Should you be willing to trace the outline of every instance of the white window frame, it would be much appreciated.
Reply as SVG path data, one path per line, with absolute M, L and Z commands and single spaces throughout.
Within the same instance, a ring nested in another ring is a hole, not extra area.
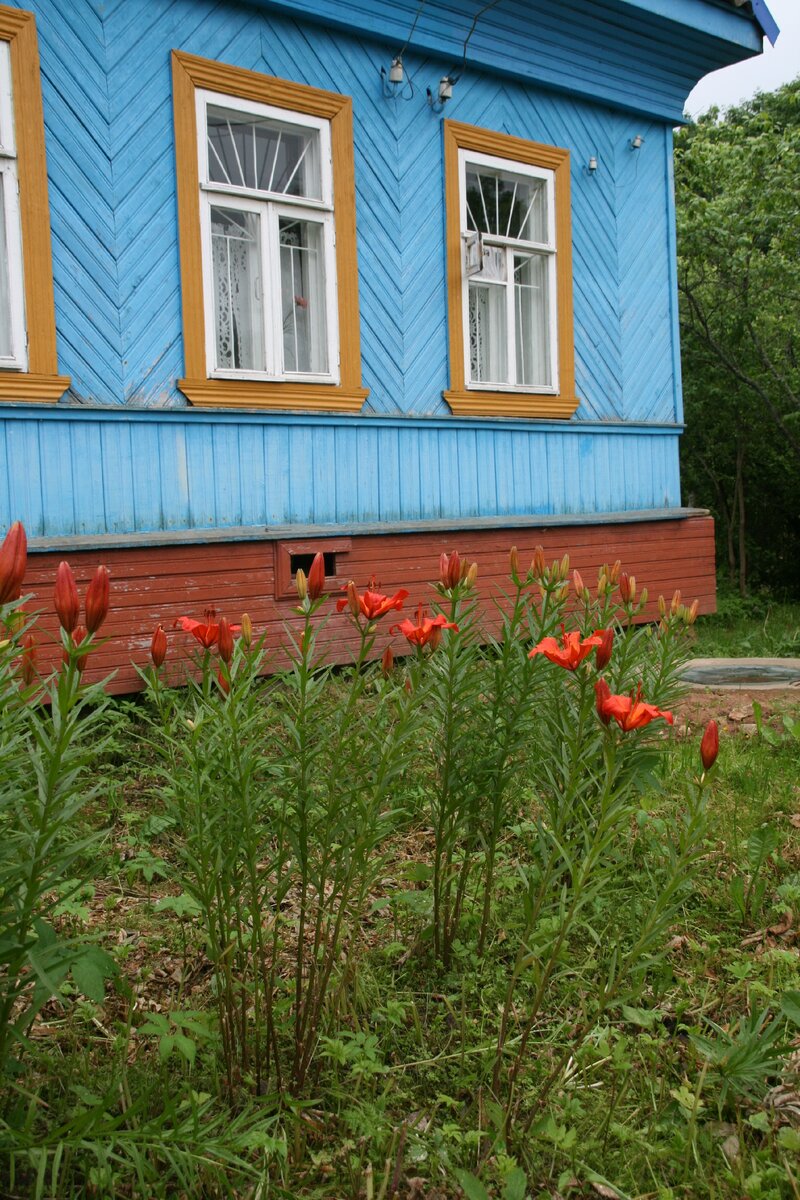
M 474 391 L 544 394 L 559 394 L 559 382 L 557 279 L 557 260 L 555 174 L 553 170 L 513 159 L 489 155 L 463 148 L 458 149 L 460 222 L 462 249 L 462 325 L 464 332 L 464 377 L 467 390 Z M 498 247 L 506 253 L 506 281 L 490 284 L 506 288 L 506 350 L 509 379 L 505 382 L 490 381 L 482 382 L 472 380 L 469 329 L 469 297 L 470 277 L 466 268 L 467 254 L 467 239 L 474 236 L 467 223 L 467 197 L 466 176 L 468 165 L 512 172 L 541 180 L 545 183 L 547 200 L 547 241 L 543 243 L 487 234 L 481 234 L 483 247 Z M 525 385 L 517 383 L 515 291 L 513 280 L 513 256 L 515 252 L 536 254 L 548 260 L 548 331 L 551 383 L 547 385 Z
M 28 355 L 25 310 L 22 239 L 19 199 L 19 190 L 10 48 L 6 40 L 0 39 L 0 176 L 2 180 L 3 209 L 5 218 L 2 233 L 6 245 L 11 325 L 11 355 L 0 355 L 0 369 L 28 371 Z
M 197 123 L 206 354 L 209 378 L 246 379 L 259 381 L 339 384 L 340 368 L 331 139 L 330 120 L 198 88 L 195 92 Z M 207 126 L 207 109 L 210 104 L 254 117 L 271 119 L 317 133 L 318 140 L 321 199 L 313 199 L 214 182 L 209 177 Z M 258 214 L 261 222 L 261 259 L 264 323 L 265 371 L 221 368 L 217 366 L 216 320 L 214 297 L 211 216 L 212 206 Z M 280 268 L 279 219 L 286 216 L 318 223 L 322 228 L 327 363 L 326 372 L 298 372 L 285 370 L 284 363 Z

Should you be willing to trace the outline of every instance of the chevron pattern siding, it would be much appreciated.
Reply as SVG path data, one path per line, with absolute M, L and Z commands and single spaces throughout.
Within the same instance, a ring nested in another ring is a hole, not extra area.
M 263 8 L 208 0 L 110 0 L 106 2 L 33 0 L 41 43 L 61 369 L 73 377 L 73 399 L 87 404 L 183 405 L 174 383 L 183 370 L 169 54 L 173 48 L 352 95 L 354 108 L 363 370 L 373 412 L 445 413 L 441 392 L 448 386 L 441 120 L 424 105 L 424 84 L 435 84 L 450 62 L 406 56 L 418 90 L 411 102 L 386 100 L 381 93 L 379 69 L 387 60 L 386 44 L 352 38 Z M 573 155 L 574 290 L 580 419 L 674 420 L 670 319 L 664 284 L 669 272 L 664 125 L 648 124 L 645 149 L 637 155 L 627 149 L 631 135 L 642 128 L 628 114 L 467 69 L 446 114 L 465 122 L 569 148 Z M 601 166 L 593 178 L 584 169 L 591 153 Z
M 675 426 L 680 400 L 674 352 L 669 192 L 669 126 L 663 118 L 648 121 L 616 108 L 468 66 L 447 109 L 449 118 L 571 149 L 576 373 L 583 433 L 537 422 L 454 421 L 442 396 L 448 380 L 441 117 L 429 110 L 423 94 L 453 65 L 452 48 L 467 17 L 434 0 L 425 5 L 419 43 L 432 49 L 404 56 L 416 92 L 409 102 L 384 98 L 379 72 L 394 45 L 374 38 L 376 29 L 408 28 L 416 5 L 407 0 L 293 0 L 289 2 L 218 0 L 22 0 L 36 14 L 42 64 L 60 370 L 72 377 L 72 391 L 56 414 L 0 414 L 0 466 L 8 464 L 7 483 L 0 483 L 0 523 L 21 515 L 42 536 L 295 522 L 403 521 L 417 518 L 622 510 L 679 505 L 676 430 L 604 430 L 598 423 Z M 350 95 L 353 99 L 363 379 L 370 392 L 363 418 L 340 421 L 263 415 L 207 419 L 195 411 L 174 422 L 164 410 L 187 408 L 174 383 L 184 374 L 170 63 L 172 48 Z M 569 23 L 590 18 L 590 0 L 571 0 L 557 16 L 544 4 L 542 30 L 554 85 L 567 87 L 585 65 Z M 680 83 L 645 59 L 629 67 L 629 103 L 666 114 Z M 596 94 L 618 100 L 623 68 L 606 30 L 597 50 L 608 57 L 603 70 L 593 58 L 586 76 Z M 521 2 L 512 0 L 495 36 L 517 58 L 525 48 Z M 363 12 L 363 35 L 345 34 L 335 24 L 346 8 Z M 640 22 L 630 35 L 641 54 L 653 56 Z M 476 42 L 477 61 L 491 50 L 484 25 Z M 79 406 L 104 406 L 91 420 L 78 420 Z M 648 101 L 639 70 L 655 71 Z M 629 150 L 636 132 L 647 138 L 641 152 Z M 600 162 L 593 176 L 584 167 L 591 154 Z M 469 21 L 481 4 L 468 0 Z M 300 9 L 330 23 L 307 21 Z

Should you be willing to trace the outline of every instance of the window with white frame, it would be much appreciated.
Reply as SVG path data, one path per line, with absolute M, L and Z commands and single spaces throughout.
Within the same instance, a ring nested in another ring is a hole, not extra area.
M 556 236 L 554 170 L 460 149 L 459 168 L 461 223 L 464 257 L 462 294 L 466 384 L 471 389 L 509 390 L 554 393 L 558 391 Z
M 206 362 L 214 377 L 337 383 L 339 379 L 334 217 L 330 122 L 325 119 L 198 89 L 196 93 L 206 331 Z
M 0 368 L 27 371 L 27 355 L 19 193 L 10 51 L 8 42 L 0 39 Z

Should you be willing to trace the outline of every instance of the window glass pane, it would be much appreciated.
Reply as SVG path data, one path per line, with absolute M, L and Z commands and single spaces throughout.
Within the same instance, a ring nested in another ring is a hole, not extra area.
M 531 386 L 551 386 L 550 344 L 548 322 L 548 258 L 543 255 L 520 256 L 514 255 L 514 289 L 516 340 L 516 358 L 517 384 Z
M 328 372 L 323 239 L 323 226 L 318 222 L 281 217 L 279 223 L 284 370 L 288 372 Z
M 547 241 L 547 193 L 544 180 L 508 171 L 468 163 L 466 172 L 467 228 L 491 235 L 543 243 Z
M 230 209 L 211 207 L 211 223 L 217 367 L 221 369 L 265 371 L 263 293 L 261 278 L 260 219 L 257 214 Z
M 508 383 L 506 306 L 507 287 L 501 285 L 488 285 L 470 281 L 469 292 L 469 338 L 471 383 Z
M 3 189 L 5 179 L 0 173 L 0 357 L 10 357 L 13 353 L 13 346 L 9 278 L 8 249 L 6 226 L 5 199 Z
M 245 114 L 210 104 L 207 109 L 208 168 L 210 181 L 298 197 L 321 199 L 321 189 L 317 131 L 304 129 L 296 125 Z

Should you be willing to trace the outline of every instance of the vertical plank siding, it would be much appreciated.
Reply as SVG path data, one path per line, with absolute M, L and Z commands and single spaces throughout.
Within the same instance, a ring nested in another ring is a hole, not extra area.
M 429 420 L 184 412 L 75 410 L 71 419 L 59 408 L 10 417 L 0 408 L 0 475 L 5 464 L 12 487 L 0 487 L 0 530 L 21 518 L 30 536 L 43 538 L 303 524 L 327 525 L 379 522 L 604 512 L 679 507 L 678 436 L 670 427 L 585 426 L 443 419 Z
M 491 602 L 508 584 L 508 550 L 515 543 L 524 564 L 540 542 L 551 559 L 567 552 L 588 583 L 594 580 L 600 564 L 619 558 L 641 586 L 648 586 L 651 598 L 646 616 L 657 620 L 657 596 L 680 587 L 687 603 L 697 596 L 702 612 L 714 610 L 713 523 L 707 516 L 681 520 L 537 529 L 463 531 L 459 534 L 423 533 L 352 537 L 349 550 L 337 560 L 338 584 L 351 576 L 362 586 L 374 575 L 389 594 L 401 586 L 410 591 L 407 609 L 434 599 L 429 583 L 437 577 L 439 554 L 457 548 L 466 558 L 479 563 L 479 589 L 488 628 L 496 610 Z M 210 604 L 233 620 L 248 610 L 258 636 L 263 633 L 274 664 L 280 664 L 279 648 L 298 621 L 292 614 L 294 599 L 276 597 L 274 544 L 266 541 L 76 552 L 67 556 L 78 580 L 81 597 L 98 562 L 111 569 L 111 610 L 101 634 L 108 639 L 91 660 L 89 676 L 98 680 L 115 671 L 109 690 L 128 693 L 141 685 L 131 662 L 143 667 L 149 662 L 150 639 L 157 622 L 168 631 L 170 680 L 181 683 L 196 646 L 190 636 L 172 628 L 177 617 L 187 614 L 199 618 Z M 36 554 L 30 556 L 24 591 L 34 593 L 29 608 L 42 610 L 38 633 L 43 663 L 56 664 L 60 653 L 57 624 L 52 612 L 52 587 L 60 554 Z M 354 646 L 345 617 L 332 614 L 320 635 L 331 661 L 350 662 Z M 383 622 L 375 652 L 380 655 L 389 640 L 398 654 L 405 650 L 403 637 L 389 638 L 390 618 Z

